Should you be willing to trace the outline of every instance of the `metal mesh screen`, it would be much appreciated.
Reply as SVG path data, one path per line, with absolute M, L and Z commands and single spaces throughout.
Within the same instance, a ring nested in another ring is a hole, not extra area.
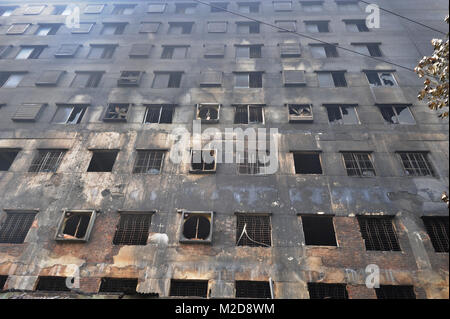
M 427 157 L 427 153 L 423 152 L 400 152 L 399 155 L 401 159 L 406 175 L 413 176 L 434 176 L 434 172 L 430 162 Z
M 264 247 L 271 247 L 271 227 L 270 216 L 259 216 L 241 215 L 237 215 L 237 222 L 236 245 L 239 246 Z
M 425 225 L 426 230 L 430 238 L 434 248 L 436 252 L 449 252 L 449 217 L 423 217 L 423 221 Z
M 347 153 L 343 153 L 344 161 L 348 176 L 375 176 L 375 171 L 371 159 L 370 153 L 349 153 L 345 152 Z
M 34 159 L 28 172 L 56 172 L 57 169 L 65 154 L 66 150 L 39 150 L 38 154 Z
M 41 291 L 70 291 L 70 290 L 67 286 L 66 281 L 66 277 L 48 276 L 41 276 L 43 277 L 39 277 L 38 282 L 36 289 L 36 290 Z
M 139 173 L 158 174 L 160 173 L 161 167 L 163 160 L 165 151 L 149 150 L 151 151 L 138 151 L 133 173 Z
M 146 245 L 151 221 L 151 214 L 122 214 L 113 240 L 113 245 Z
M 367 250 L 386 251 L 401 251 L 397 236 L 393 224 L 393 217 L 371 217 L 359 216 L 358 219 L 360 226 L 361 231 L 365 244 Z
M 270 285 L 269 282 L 259 281 L 235 281 L 236 294 L 236 298 L 255 298 L 270 299 L 271 297 Z
M 0 243 L 15 243 L 13 244 L 23 243 L 28 232 L 33 222 L 35 217 L 35 213 L 28 213 L 12 212 L 8 213 L 5 221 L 0 227 Z
M 200 297 L 205 298 L 207 297 L 208 281 L 200 280 L 172 280 L 170 290 L 170 296 Z
M 100 287 L 99 292 L 114 293 L 122 293 L 131 294 L 136 293 L 136 288 L 138 283 L 138 279 L 134 278 L 110 278 L 104 277 L 106 278 L 102 278 Z
M 348 299 L 348 295 L 347 290 L 345 284 L 334 284 L 314 283 L 308 283 L 308 288 L 311 299 Z
M 376 294 L 378 299 L 416 299 L 416 297 L 413 286 L 402 286 L 384 285 L 380 285 L 380 288 L 375 288 Z

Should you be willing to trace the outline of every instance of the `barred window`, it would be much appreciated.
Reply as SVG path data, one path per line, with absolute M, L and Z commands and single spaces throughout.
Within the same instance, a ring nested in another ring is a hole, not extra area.
M 264 123 L 264 116 L 263 107 L 259 105 L 240 105 L 235 107 L 235 113 L 234 124 L 249 124 Z
M 38 282 L 36 288 L 37 291 L 48 291 L 53 292 L 70 291 L 70 290 L 67 286 L 67 285 L 66 281 L 67 277 L 52 276 L 41 276 L 38 278 Z M 73 277 L 72 280 L 73 282 Z
M 137 150 L 137 156 L 134 167 L 133 172 L 134 173 L 159 174 L 161 172 L 161 168 L 164 158 L 165 151 L 161 150 Z
M 393 216 L 385 216 L 381 217 L 377 216 L 358 216 L 357 218 L 359 223 L 362 236 L 365 243 L 366 250 L 373 251 L 401 251 L 396 232 L 393 223 Z
M 39 150 L 30 167 L 29 172 L 55 172 L 59 166 L 67 150 L 47 150 L 41 149 L 43 150 Z
M 151 213 L 140 213 L 136 214 L 122 213 L 120 217 L 120 220 L 115 233 L 113 241 L 113 245 L 146 245 L 149 233 L 149 230 L 151 222 Z
M 426 230 L 429 236 L 433 246 L 436 252 L 449 252 L 449 217 L 442 216 L 428 216 L 426 217 L 422 217 Z
M 168 124 L 172 123 L 172 120 L 174 112 L 174 107 L 171 105 L 145 105 L 147 106 L 146 113 L 144 117 L 144 123 L 151 123 Z
M 411 176 L 436 176 L 431 163 L 428 158 L 428 152 L 398 152 L 406 175 Z
M 311 299 L 348 299 L 348 293 L 345 284 L 338 284 L 316 283 L 308 283 L 308 288 Z
M 370 152 L 344 152 L 342 153 L 344 161 L 348 176 L 371 177 L 376 175 L 374 167 L 372 161 Z
M 244 151 L 244 153 L 237 153 L 236 156 L 238 168 L 238 174 L 247 175 L 259 175 L 259 174 L 263 175 L 267 173 L 266 169 L 269 162 L 268 158 L 269 154 L 267 150 L 265 155 L 261 155 L 256 149 L 254 152 Z
M 416 297 L 413 286 L 406 286 L 396 285 L 398 286 L 390 285 L 380 285 L 380 287 L 379 288 L 375 288 L 376 294 L 378 299 L 416 299 Z
M 170 292 L 169 296 L 184 297 L 196 297 L 207 298 L 208 288 L 208 281 L 204 280 L 171 280 Z
M 35 218 L 36 213 L 26 212 L 7 212 L 5 221 L 0 224 L 0 243 L 5 243 L 18 244 L 23 243 L 33 222 Z
M 101 283 L 99 293 L 116 293 L 135 294 L 138 282 L 138 279 L 134 278 L 113 278 L 105 277 L 101 279 Z
M 270 216 L 264 215 L 237 214 L 237 221 L 236 244 L 238 246 L 263 247 L 271 247 L 271 223 Z
M 267 299 L 271 299 L 271 294 L 270 283 L 265 281 L 236 281 L 235 284 L 236 294 L 236 298 L 254 298 Z

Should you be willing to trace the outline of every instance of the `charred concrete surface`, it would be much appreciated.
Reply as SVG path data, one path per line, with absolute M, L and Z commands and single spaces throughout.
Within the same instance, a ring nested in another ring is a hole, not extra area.
M 375 291 L 365 287 L 366 265 L 375 264 L 380 268 L 380 283 L 386 285 L 413 285 L 417 298 L 449 298 L 449 253 L 435 253 L 421 216 L 448 216 L 448 208 L 440 200 L 441 193 L 448 188 L 448 125 L 415 98 L 422 82 L 412 73 L 385 63 L 339 51 L 339 58 L 313 59 L 308 47 L 312 41 L 262 26 L 260 34 L 236 34 L 235 23 L 243 20 L 224 12 L 211 13 L 208 7 L 197 5 L 195 16 L 175 13 L 175 1 L 169 1 L 166 12 L 159 15 L 146 13 L 146 1 L 133 1 L 138 6 L 133 16 L 111 14 L 114 5 L 130 1 L 106 1 L 102 14 L 82 15 L 82 21 L 97 23 L 89 35 L 74 35 L 63 25 L 56 35 L 38 37 L 31 31 L 23 35 L 5 35 L 12 23 L 31 23 L 34 29 L 40 23 L 64 23 L 64 17 L 51 14 L 53 4 L 67 4 L 63 1 L 50 1 L 41 15 L 22 15 L 27 5 L 41 2 L 30 0 L 19 5 L 12 16 L 0 17 L 0 45 L 13 45 L 9 56 L 0 60 L 0 71 L 28 71 L 18 88 L 0 88 L 0 140 L 0 149 L 21 149 L 10 169 L 0 172 L 0 219 L 5 218 L 6 210 L 35 210 L 37 214 L 23 244 L 0 244 L 0 275 L 8 275 L 1 298 L 116 298 L 97 294 L 102 277 L 138 278 L 137 293 L 169 297 L 170 279 L 189 279 L 208 280 L 208 298 L 234 298 L 235 280 L 273 280 L 275 298 L 309 298 L 307 282 L 346 283 L 350 298 L 376 298 Z M 264 104 L 265 123 L 251 127 L 278 128 L 279 170 L 276 174 L 262 176 L 238 175 L 235 164 L 218 164 L 216 173 L 207 175 L 190 174 L 188 164 L 173 164 L 166 155 L 159 175 L 131 174 L 137 149 L 173 149 L 169 134 L 176 125 L 191 130 L 197 103 L 218 103 L 222 104 L 219 123 L 203 127 L 233 128 L 234 104 Z M 370 31 L 370 42 L 379 42 L 386 59 L 412 68 L 422 56 L 431 53 L 430 40 L 438 34 L 391 15 L 383 14 L 380 29 Z M 331 32 L 317 35 L 320 39 L 350 47 L 350 43 L 367 42 L 367 33 L 346 33 L 343 19 L 365 18 L 364 7 L 358 12 L 339 12 L 334 1 L 324 0 L 324 12 L 304 13 L 298 1 L 293 1 L 293 12 L 274 12 L 272 1 L 260 1 L 260 13 L 252 15 L 264 21 L 297 20 L 298 32 L 304 32 L 304 20 L 330 20 Z M 379 100 L 361 70 L 395 70 L 400 92 L 382 95 L 392 103 L 409 103 L 416 125 L 387 125 L 375 105 Z M 356 216 L 361 214 L 394 215 L 401 252 L 366 251 Z M 272 244 L 270 248 L 236 246 L 236 212 L 265 212 L 271 214 Z M 112 245 L 120 211 L 133 211 L 153 211 L 148 242 L 145 246 Z M 97 210 L 95 223 L 88 242 L 80 243 L 54 241 L 62 210 Z M 440 29 L 445 29 L 441 22 L 447 10 L 447 1 L 398 0 L 394 2 L 379 0 L 379 5 Z M 210 245 L 180 243 L 180 210 L 214 211 L 213 238 Z M 332 214 L 338 247 L 306 246 L 300 214 Z M 406 177 L 396 155 L 397 151 L 428 151 L 436 177 Z M 80 293 L 52 294 L 34 291 L 39 276 L 73 276 L 73 264 L 80 268 Z M 340 151 L 371 151 L 377 176 L 365 178 L 348 177 L 342 162 Z M 29 173 L 29 167 L 38 149 L 68 150 L 55 173 Z M 323 175 L 296 175 L 291 151 L 321 151 Z M 360 125 L 329 125 L 324 103 L 356 104 Z M 89 103 L 81 123 L 76 125 L 56 124 L 52 122 L 58 103 Z M 177 104 L 172 124 L 141 124 L 147 104 Z M 112 172 L 87 172 L 93 149 L 120 150 Z M 237 71 L 264 71 L 263 89 L 233 89 L 233 73 Z M 286 103 L 313 104 L 314 123 L 288 124 Z M 76 71 L 98 70 L 106 71 L 99 87 L 80 89 L 69 87 Z M 346 70 L 347 88 L 318 88 L 317 70 Z M 102 120 L 106 104 L 111 102 L 133 103 L 126 123 L 107 123 Z M 184 71 L 180 88 L 160 89 L 150 88 L 155 71 Z M 11 118 L 21 103 L 47 103 L 39 118 L 33 123 L 12 122 Z M 118 43 L 113 59 L 85 59 L 91 43 Z M 116 83 L 120 70 L 145 70 L 139 88 L 119 88 Z M 284 88 L 280 71 L 287 69 L 306 70 L 306 87 Z M 235 59 L 234 45 L 262 43 L 262 59 Z M 200 71 L 223 70 L 224 80 L 221 88 L 199 88 Z M 38 87 L 34 85 L 42 70 L 66 70 L 57 87 Z M 190 46 L 186 59 L 160 60 L 162 45 L 183 44 Z M 20 45 L 48 44 L 39 59 L 13 60 Z M 191 35 L 167 35 L 168 21 L 196 21 Z M 284 41 L 301 42 L 301 58 L 280 58 L 278 44 Z M 127 54 L 134 43 L 150 43 L 154 46 L 149 59 L 130 59 Z M 63 42 L 83 45 L 73 59 L 57 59 L 52 56 Z M 226 53 L 223 59 L 204 59 L 204 43 L 226 44 Z M 100 35 L 102 22 L 128 22 L 124 35 Z M 228 32 L 219 35 L 206 32 L 206 21 L 228 21 Z M 162 21 L 158 33 L 139 34 L 141 21 Z M 72 1 L 82 9 L 91 1 L 81 1 Z M 0 1 L 0 6 L 17 5 L 15 1 Z M 230 10 L 236 10 L 236 1 L 228 1 Z

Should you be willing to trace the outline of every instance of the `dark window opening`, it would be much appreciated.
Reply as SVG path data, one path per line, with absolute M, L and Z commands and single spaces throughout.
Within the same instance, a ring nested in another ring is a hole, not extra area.
M 39 27 L 35 34 L 44 36 L 47 35 L 55 35 L 59 29 L 61 25 L 59 24 L 39 24 Z
M 36 213 L 20 212 L 7 212 L 6 220 L 0 224 L 0 243 L 5 243 L 18 244 L 23 243 L 33 222 L 35 218 Z
M 306 152 L 302 153 L 296 152 L 294 154 L 293 152 L 295 166 L 295 170 L 296 174 L 323 174 L 321 164 L 320 153 L 314 152 Z
M 8 171 L 10 168 L 15 159 L 19 152 L 19 150 L 9 149 L 0 149 L 0 171 Z
M 376 217 L 368 216 L 358 216 L 358 220 L 362 236 L 365 243 L 366 250 L 373 251 L 401 251 L 396 232 L 394 228 L 393 221 L 393 217 L 389 216 L 383 217 L 374 216 Z
M 416 299 L 416 297 L 413 286 L 406 286 L 396 285 L 398 286 L 390 285 L 380 285 L 380 287 L 379 288 L 375 288 L 376 294 L 378 299 Z
M 348 31 L 357 32 L 369 32 L 369 28 L 367 27 L 366 22 L 365 20 L 354 20 L 352 21 L 347 21 L 345 22 L 347 26 Z
M 237 217 L 236 245 L 239 246 L 262 247 L 271 247 L 271 227 L 270 216 L 265 216 L 261 215 L 255 216 L 239 214 Z
M 165 151 L 153 150 L 143 151 L 139 150 L 141 151 L 137 151 L 137 156 L 134 167 L 133 172 L 134 173 L 157 174 L 161 173 L 161 167 L 163 162 Z
M 348 293 L 345 284 L 338 284 L 316 283 L 308 283 L 308 288 L 311 299 L 348 299 Z
M 130 295 L 136 294 L 136 290 L 138 283 L 138 279 L 134 278 L 111 278 L 105 277 L 101 279 L 101 283 L 99 293 L 120 293 Z
M 79 124 L 81 121 L 86 111 L 87 106 L 83 105 L 68 106 L 64 105 L 59 105 L 57 111 L 53 120 L 54 123 L 65 124 Z
M 38 278 L 38 282 L 36 288 L 37 291 L 61 292 L 66 291 L 70 291 L 70 290 L 67 286 L 67 285 L 66 281 L 67 277 L 49 276 L 41 276 Z M 72 278 L 72 281 L 74 281 L 74 278 Z M 70 283 L 73 284 L 73 282 Z
M 210 236 L 211 232 L 211 214 L 205 214 L 185 212 L 183 214 L 183 229 L 182 233 L 184 237 L 184 239 L 198 241 L 203 241 L 207 240 Z
M 29 172 L 55 172 L 59 166 L 67 150 L 39 150 L 30 167 Z
M 331 73 L 335 87 L 347 87 L 347 83 L 345 77 L 345 72 L 331 72 Z
M 382 57 L 382 53 L 380 49 L 379 44 L 367 44 L 367 48 L 369 52 L 370 55 L 374 57 Z
M 272 298 L 271 294 L 270 283 L 263 281 L 236 281 L 235 284 L 236 294 L 236 298 L 249 298 L 268 299 Z
M 306 245 L 329 246 L 337 246 L 336 238 L 332 216 L 302 216 L 303 231 L 305 236 L 305 241 Z
M 248 150 L 241 152 L 237 152 L 236 156 L 238 165 L 238 173 L 242 175 L 263 175 L 267 172 L 266 168 L 269 163 L 268 159 L 269 155 L 269 151 L 266 151 L 266 154 L 261 154 L 255 150 L 252 152 Z
M 117 104 L 113 103 L 115 104 L 109 104 L 104 117 L 103 120 L 106 121 L 126 121 L 127 119 L 128 114 L 130 105 L 128 104 Z
M 190 172 L 192 173 L 197 172 L 195 173 L 206 172 L 215 172 L 216 168 L 216 154 L 214 150 L 191 150 L 191 165 Z
M 115 233 L 113 241 L 113 245 L 146 245 L 147 243 L 151 221 L 151 214 L 146 214 L 142 213 L 138 214 L 121 213 L 120 220 Z
M 378 105 L 383 118 L 387 123 L 392 124 L 414 124 L 416 123 L 414 118 L 409 107 L 408 106 L 394 105 Z
M 74 212 L 68 211 L 64 213 L 64 217 L 60 226 L 56 239 L 59 240 L 78 240 L 87 241 L 87 233 L 93 217 L 95 213 L 91 211 L 87 212 Z
M 172 106 L 147 106 L 146 114 L 144 119 L 144 123 L 151 123 L 168 124 L 172 123 L 173 113 L 174 115 L 174 107 Z
M 344 162 L 348 176 L 372 177 L 376 175 L 371 158 L 371 154 L 366 152 L 350 153 L 352 152 L 344 152 L 342 153 L 344 160 Z
M 4 289 L 4 287 L 6 283 L 8 276 L 4 275 L 0 275 L 0 291 L 3 291 Z
M 328 117 L 330 124 L 359 124 L 359 122 L 355 107 L 353 106 L 344 106 L 332 105 L 326 105 Z
M 432 216 L 428 217 L 422 217 L 425 227 L 425 228 L 435 250 L 435 252 L 440 252 L 438 253 L 444 252 L 449 253 L 449 217 Z
M 97 151 L 93 151 L 93 153 L 90 164 L 87 171 L 90 172 L 111 172 L 115 162 L 118 152 L 119 151 L 113 150 L 115 151 L 103 150 L 99 150 Z
M 180 297 L 196 297 L 207 298 L 208 288 L 208 281 L 204 280 L 171 280 L 170 292 L 169 296 Z
M 429 161 L 427 152 L 398 152 L 406 175 L 411 176 L 435 176 L 435 173 L 430 161 Z

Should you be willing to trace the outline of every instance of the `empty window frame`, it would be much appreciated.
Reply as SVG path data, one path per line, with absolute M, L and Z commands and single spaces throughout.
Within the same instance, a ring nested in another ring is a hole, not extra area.
M 38 15 L 45 9 L 46 5 L 28 5 L 23 14 L 26 15 Z
M 347 125 L 355 125 L 360 123 L 356 110 L 356 107 L 353 105 L 325 105 L 327 111 L 328 119 L 330 124 Z
M 338 53 L 337 49 L 335 45 L 317 45 L 313 44 L 315 45 L 310 45 L 310 48 L 313 58 L 331 58 L 338 57 Z
M 132 4 L 121 4 L 119 5 L 114 5 L 114 8 L 112 12 L 113 15 L 132 15 L 134 12 L 136 5 Z
M 138 283 L 138 278 L 117 278 L 103 277 L 100 284 L 99 293 L 117 293 L 129 295 L 135 295 Z
M 180 243 L 212 243 L 213 219 L 213 212 L 202 212 L 182 211 L 181 215 L 180 236 Z
M 238 6 L 238 11 L 241 13 L 258 13 L 259 11 L 259 2 L 241 2 L 237 4 Z
M 146 112 L 144 116 L 144 123 L 148 123 L 171 124 L 175 110 L 173 105 L 144 105 L 148 108 L 146 108 Z
M 290 123 L 307 122 L 312 122 L 313 120 L 313 116 L 312 105 L 308 104 L 289 104 L 287 105 L 288 109 L 288 118 Z
M 380 285 L 380 287 L 379 288 L 375 288 L 376 296 L 377 294 L 377 299 L 416 299 L 416 295 L 414 291 L 414 287 L 413 286 L 405 285 Z
M 347 83 L 345 77 L 345 71 L 331 71 L 327 72 L 317 72 L 319 84 L 319 87 L 347 87 Z
M 397 152 L 403 166 L 404 171 L 406 176 L 436 176 L 435 172 L 431 163 L 429 159 L 429 152 Z
M 375 87 L 391 87 L 398 86 L 393 73 L 392 71 L 381 72 L 375 71 L 365 71 L 370 86 Z
M 38 59 L 41 54 L 46 47 L 47 46 L 21 46 L 21 48 L 15 58 L 16 60 L 29 59 Z
M 344 22 L 346 26 L 346 30 L 350 32 L 369 32 L 369 28 L 367 27 L 366 22 L 365 20 L 344 20 Z
M 424 222 L 425 228 L 435 250 L 435 252 L 442 253 L 449 253 L 449 216 L 425 216 L 421 218 Z
M 271 224 L 271 219 L 269 215 L 243 214 L 237 214 L 237 219 L 236 246 L 264 247 L 271 247 L 272 238 L 271 231 L 272 233 Z
M 0 88 L 14 88 L 18 87 L 25 75 L 25 72 L 0 72 Z
M 88 56 L 89 59 L 110 59 L 113 57 L 116 47 L 116 45 L 95 45 L 91 44 L 91 48 L 89 53 Z
M 349 176 L 368 177 L 372 177 L 376 175 L 372 160 L 372 156 L 370 152 L 342 152 L 343 159 L 345 168 L 346 168 L 347 174 Z
M 235 87 L 238 88 L 262 88 L 262 84 L 263 72 L 236 72 L 235 75 Z
M 321 174 L 323 173 L 322 169 L 320 152 L 293 152 L 293 155 L 295 167 L 295 174 Z
M 28 172 L 56 172 L 67 150 L 57 149 L 40 149 L 33 160 L 31 165 Z
M 4 17 L 11 16 L 17 7 L 18 6 L 1 6 L 0 9 L 0 17 Z
M 315 33 L 326 33 L 330 32 L 329 25 L 329 21 L 306 21 L 305 23 L 306 29 L 308 32 Z
M 0 171 L 8 171 L 13 163 L 20 150 L 18 149 L 10 149 L 0 148 Z
M 54 5 L 53 8 L 52 15 L 61 15 L 66 16 L 71 14 L 72 13 L 72 9 L 70 6 L 66 5 Z
M 55 236 L 55 240 L 60 241 L 65 241 L 86 242 L 88 241 L 95 221 L 96 213 L 94 210 L 72 211 L 65 210 L 59 223 L 56 235 Z
M 262 45 L 237 45 L 236 48 L 236 58 L 261 58 L 262 56 L 261 51 Z
M 142 212 L 138 213 L 126 212 L 120 212 L 120 219 L 115 232 L 113 240 L 113 245 L 146 245 L 148 239 L 151 222 L 151 219 L 153 212 Z
M 8 35 L 15 35 L 24 34 L 30 25 L 29 23 L 13 23 L 8 29 L 6 33 Z
M 164 163 L 164 158 L 166 151 L 164 150 L 137 150 L 137 156 L 134 164 L 133 173 L 138 174 L 158 174 L 161 172 L 163 161 Z
M 162 89 L 163 88 L 179 88 L 181 84 L 181 80 L 182 78 L 183 72 L 155 72 L 154 75 L 153 83 L 152 84 L 152 88 Z
M 87 105 L 81 104 L 83 105 L 62 104 L 58 104 L 57 107 L 58 107 L 52 122 L 58 124 L 79 124 L 81 121 L 87 109 Z
M 277 12 L 282 11 L 292 11 L 292 1 L 273 1 L 274 12 L 275 11 Z
M 380 48 L 380 44 L 378 43 L 352 43 L 352 44 L 357 52 L 375 57 L 382 57 L 383 55 Z
M 175 13 L 180 14 L 194 14 L 196 10 L 197 4 L 193 3 L 176 3 L 175 6 Z
M 118 150 L 92 150 L 92 156 L 87 172 L 111 172 L 115 163 L 118 152 Z
M 171 34 L 175 34 L 180 35 L 185 34 L 189 34 L 191 33 L 193 28 L 194 22 L 169 22 L 169 28 L 168 33 Z
M 382 116 L 385 121 L 390 124 L 416 124 L 415 120 L 408 105 L 378 105 Z
M 209 10 L 213 13 L 218 12 L 225 12 L 223 11 L 227 10 L 228 4 L 227 2 L 212 2 L 211 5 L 211 10 Z
M 259 105 L 238 105 L 236 106 L 235 107 L 235 111 L 234 124 L 263 124 L 264 122 L 264 117 L 263 106 Z
M 139 86 L 140 83 L 144 73 L 144 71 L 121 71 L 120 76 L 117 82 L 118 87 L 119 86 Z
M 190 173 L 216 173 L 216 157 L 217 155 L 215 150 L 191 150 Z
M 0 243 L 20 244 L 24 242 L 29 230 L 31 227 L 35 218 L 36 212 L 20 211 L 6 211 L 6 217 L 4 220 L 0 220 Z
M 272 297 L 270 282 L 264 281 L 235 281 L 235 289 L 236 293 L 235 294 L 236 298 L 245 298 L 266 299 L 271 299 Z
M 242 34 L 259 34 L 260 32 L 260 24 L 257 22 L 236 22 L 237 28 L 237 33 Z
M 182 46 L 176 45 L 178 46 L 167 45 L 163 45 L 163 50 L 161 55 L 161 59 L 182 59 L 186 58 L 189 46 Z
M 197 104 L 196 119 L 201 120 L 203 124 L 204 123 L 218 123 L 219 121 L 220 108 L 220 104 Z
M 103 35 L 119 35 L 123 34 L 127 23 L 103 23 L 103 27 L 101 33 Z
M 171 280 L 169 296 L 176 297 L 194 297 L 207 298 L 208 292 L 208 280 L 177 280 L 173 279 Z
M 67 277 L 53 276 L 39 276 L 38 279 L 37 285 L 35 290 L 38 291 L 59 292 L 69 292 L 70 290 L 67 284 Z M 73 277 L 72 280 L 74 279 Z
M 346 284 L 341 284 L 319 283 L 308 283 L 308 288 L 310 299 L 348 299 L 348 294 Z
M 61 25 L 62 24 L 39 24 L 39 26 L 35 34 L 36 35 L 40 36 L 55 35 L 59 29 Z
M 0 275 L 0 292 L 3 291 L 8 277 L 7 275 Z
M 164 3 L 149 3 L 147 9 L 147 13 L 162 13 L 164 12 L 166 8 L 166 4 Z
M 71 84 L 71 87 L 86 88 L 94 88 L 99 86 L 101 80 L 104 73 L 103 71 L 75 71 L 76 75 L 74 79 Z
M 300 1 L 302 8 L 305 12 L 321 12 L 323 9 L 323 2 L 319 1 Z
M 365 216 L 359 215 L 357 219 L 359 223 L 362 236 L 365 244 L 366 250 L 371 251 L 401 251 L 401 250 L 393 222 L 394 220 L 394 216 Z
M 337 246 L 336 236 L 335 231 L 333 220 L 334 216 L 310 215 L 305 215 L 301 217 L 305 239 L 305 245 L 328 246 Z

